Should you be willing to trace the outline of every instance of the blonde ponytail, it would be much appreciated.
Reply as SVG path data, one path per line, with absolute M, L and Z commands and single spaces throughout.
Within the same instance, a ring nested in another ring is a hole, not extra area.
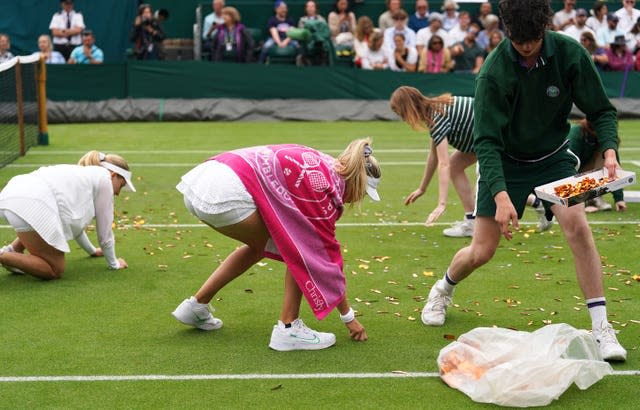
M 129 167 L 127 163 L 121 156 L 114 154 L 104 154 L 96 150 L 93 150 L 88 152 L 79 160 L 78 165 L 85 166 L 100 166 L 100 162 L 105 161 L 117 166 L 128 171 Z
M 352 204 L 352 206 L 362 200 L 366 194 L 367 182 L 367 175 L 371 176 L 375 178 L 380 178 L 381 172 L 379 165 L 375 157 L 370 154 L 371 150 L 367 148 L 367 153 L 365 157 L 365 148 L 372 144 L 369 138 L 353 140 L 342 153 L 337 157 L 337 171 L 345 181 L 345 186 L 344 201 Z
M 433 126 L 434 117 L 439 114 L 444 115 L 446 107 L 452 104 L 454 99 L 450 93 L 443 94 L 439 96 L 431 98 L 426 98 L 417 88 L 406 86 L 401 86 L 394 91 L 390 99 L 390 108 L 398 115 L 412 128 L 417 131 L 424 131 Z

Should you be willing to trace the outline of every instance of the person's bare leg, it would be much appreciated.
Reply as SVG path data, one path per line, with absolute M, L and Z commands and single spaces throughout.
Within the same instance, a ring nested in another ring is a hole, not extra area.
M 302 292 L 299 288 L 288 268 L 285 274 L 285 280 L 283 304 L 280 319 L 283 323 L 287 324 L 292 322 L 299 317 L 299 314 L 302 296 Z
M 493 218 L 489 217 L 479 216 L 476 220 L 475 232 L 470 245 L 459 250 L 454 256 L 448 270 L 450 278 L 457 283 L 469 276 L 475 270 L 489 261 L 494 255 L 500 240 L 500 228 Z
M 462 203 L 465 213 L 470 213 L 474 212 L 475 206 L 475 201 L 474 194 L 469 179 L 464 171 L 476 162 L 476 156 L 472 153 L 464 153 L 456 150 L 450 157 L 450 176 L 455 189 Z
M 231 253 L 218 267 L 206 281 L 194 296 L 199 303 L 209 303 L 215 294 L 227 284 L 239 276 L 256 263 L 263 258 L 264 249 L 270 237 L 267 229 L 259 213 L 256 211 L 244 220 L 236 224 L 214 229 L 226 236 L 244 243 L 245 244 Z
M 54 248 L 43 240 L 37 232 L 33 231 L 27 232 L 17 232 L 18 239 L 29 253 L 25 254 L 20 252 L 10 252 L 0 255 L 0 262 L 4 265 L 18 269 L 27 274 L 43 279 L 57 279 L 61 277 L 64 271 L 65 265 L 64 253 Z

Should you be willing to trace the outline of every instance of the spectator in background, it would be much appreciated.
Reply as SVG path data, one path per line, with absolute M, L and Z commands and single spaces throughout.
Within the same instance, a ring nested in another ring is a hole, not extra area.
M 161 32 L 165 33 L 164 30 L 164 22 L 168 20 L 169 16 L 169 12 L 166 8 L 161 8 L 154 13 L 154 18 L 157 22 Z M 156 44 L 157 47 L 158 57 L 159 60 L 166 60 L 166 53 L 163 41 Z
M 602 29 L 596 33 L 596 41 L 599 47 L 608 48 L 610 44 L 614 41 L 615 37 L 621 35 L 626 34 L 617 28 L 619 19 L 615 14 L 608 14 L 607 19 L 607 27 Z
M 575 24 L 569 26 L 565 28 L 564 33 L 570 36 L 579 42 L 581 37 L 582 33 L 587 32 L 591 32 L 595 34 L 590 28 L 586 26 L 587 14 L 586 10 L 582 8 L 576 10 Z
M 591 10 L 591 16 L 587 20 L 586 25 L 590 28 L 596 33 L 600 30 L 607 27 L 607 19 L 608 9 L 607 4 L 603 1 L 596 1 L 593 6 Z
M 246 63 L 252 60 L 254 44 L 252 36 L 241 22 L 241 17 L 237 9 L 233 7 L 223 7 L 222 12 L 224 23 L 219 25 L 212 43 L 212 52 L 211 56 L 213 61 L 229 61 L 241 63 Z
M 628 49 L 636 56 L 636 61 L 638 56 L 636 55 L 640 50 L 640 18 L 639 18 L 626 36 L 627 44 Z
M 14 57 L 14 56 L 10 51 L 10 39 L 8 35 L 3 33 L 0 33 L 0 63 L 6 62 L 7 61 Z
M 429 9 L 429 5 L 427 0 L 416 0 L 415 7 L 415 12 L 411 15 L 409 17 L 408 27 L 417 33 L 419 30 L 428 26 Z
M 429 26 L 425 28 L 420 30 L 416 35 L 416 47 L 419 54 L 421 54 L 422 50 L 426 47 L 431 37 L 436 34 L 440 36 L 444 41 L 444 46 L 447 47 L 449 46 L 448 37 L 448 33 L 442 29 L 442 15 L 436 12 L 431 12 L 429 18 Z
M 467 35 L 463 41 L 454 45 L 451 49 L 451 54 L 455 62 L 455 72 L 459 72 L 477 74 L 479 71 L 484 61 L 484 57 L 485 53 L 483 49 L 478 46 L 476 41 L 476 37 L 479 30 L 477 25 L 472 24 L 468 30 Z
M 392 71 L 415 72 L 417 67 L 418 57 L 417 51 L 413 45 L 407 45 L 406 40 L 403 34 L 399 32 L 394 35 L 392 40 L 394 43 L 394 48 L 388 48 L 388 57 L 389 67 Z
M 449 49 L 444 46 L 444 39 L 436 33 L 429 39 L 427 47 L 423 49 L 420 55 L 419 62 L 418 72 L 437 74 L 450 72 L 453 68 L 455 64 L 451 57 Z
M 607 55 L 604 48 L 598 46 L 595 39 L 594 35 L 590 32 L 584 32 L 580 38 L 580 42 L 583 47 L 589 52 L 594 63 L 599 70 L 602 70 L 607 65 L 608 59 Z
M 275 6 L 275 14 L 269 18 L 267 25 L 269 36 L 262 47 L 259 59 L 259 63 L 264 63 L 268 55 L 269 49 L 275 46 L 283 48 L 286 47 L 290 47 L 297 48 L 297 42 L 287 37 L 287 31 L 291 28 L 296 26 L 292 18 L 288 16 L 288 5 L 283 1 L 276 1 Z
M 389 28 L 384 31 L 384 43 L 387 48 L 392 51 L 395 49 L 395 42 L 394 37 L 398 34 L 402 34 L 405 41 L 405 45 L 409 47 L 415 47 L 416 41 L 416 33 L 406 26 L 408 15 L 402 8 L 394 13 L 393 18 L 395 23 L 394 26 Z
M 158 21 L 154 18 L 152 9 L 149 4 L 141 4 L 138 8 L 138 14 L 135 19 L 130 34 L 130 41 L 134 43 L 134 54 L 138 60 L 155 60 L 159 59 L 159 55 L 158 50 L 162 48 L 161 44 L 166 36 L 159 25 Z
M 376 31 L 369 37 L 369 46 L 366 55 L 362 59 L 362 69 L 371 70 L 385 70 L 389 68 L 389 61 L 386 50 L 383 46 L 384 40 L 384 36 L 382 32 Z
M 348 0 L 335 0 L 334 9 L 328 14 L 328 24 L 331 31 L 332 40 L 336 44 L 349 46 L 353 47 L 353 36 L 355 32 L 356 23 L 355 14 L 350 9 Z
M 93 32 L 86 28 L 81 35 L 83 44 L 75 48 L 71 53 L 68 63 L 71 64 L 102 64 L 104 59 L 103 51 L 95 45 L 95 38 Z
M 477 24 L 479 28 L 485 26 L 485 20 L 488 15 L 493 14 L 492 4 L 488 1 L 485 2 L 481 3 L 478 9 L 478 13 L 472 18 L 472 22 Z
M 445 0 L 445 1 L 442 7 L 443 12 L 444 12 L 442 20 L 442 27 L 445 31 L 449 32 L 452 28 L 458 25 L 459 15 L 458 11 L 459 7 L 455 0 Z
M 469 12 L 465 11 L 461 11 L 459 14 L 458 24 L 450 30 L 448 32 L 448 37 L 451 44 L 454 44 L 463 41 L 466 36 L 469 27 L 471 23 L 471 17 Z
M 610 71 L 623 71 L 632 69 L 634 61 L 631 51 L 627 48 L 626 43 L 625 36 L 620 35 L 615 37 L 614 41 L 611 43 L 609 48 L 605 50 L 608 61 L 605 70 Z
M 49 26 L 53 39 L 54 50 L 58 51 L 64 56 L 65 60 L 68 60 L 73 49 L 82 44 L 81 32 L 85 29 L 84 19 L 82 13 L 74 11 L 74 4 L 73 0 L 60 0 L 62 10 L 54 14 Z
M 476 40 L 479 47 L 483 49 L 487 48 L 489 44 L 489 35 L 494 31 L 500 31 L 504 37 L 504 35 L 499 28 L 499 17 L 493 14 L 489 14 L 491 15 L 486 16 L 484 29 L 479 32 Z
M 621 0 L 622 8 L 618 9 L 614 14 L 619 18 L 619 22 L 618 29 L 626 34 L 633 26 L 640 17 L 640 10 L 635 8 L 636 0 Z
M 305 22 L 312 20 L 317 20 L 326 23 L 325 19 L 322 15 L 318 14 L 318 9 L 317 4 L 315 0 L 308 0 L 305 4 L 304 15 L 299 19 L 298 24 L 298 28 L 304 28 Z
M 553 22 L 553 29 L 556 31 L 562 31 L 569 26 L 575 23 L 576 9 L 575 11 L 576 0 L 564 0 L 564 8 L 553 15 L 552 24 Z
M 505 37 L 502 31 L 498 30 L 495 30 L 490 33 L 489 38 L 489 45 L 485 48 L 485 52 L 487 55 L 497 47 L 504 38 Z
M 206 50 L 210 50 L 212 40 L 215 34 L 215 31 L 220 24 L 221 26 L 224 22 L 222 15 L 222 10 L 225 6 L 225 0 L 212 0 L 212 7 L 213 11 L 204 18 L 202 32 L 203 48 Z
M 401 0 L 385 0 L 385 5 L 386 3 L 387 10 L 380 15 L 378 19 L 378 28 L 383 32 L 388 28 L 393 26 L 394 22 L 392 17 L 395 12 L 401 9 L 402 5 Z
M 53 47 L 51 39 L 48 35 L 44 34 L 39 36 L 38 41 L 38 46 L 39 52 L 41 56 L 44 60 L 46 64 L 65 64 L 65 60 L 63 55 L 59 52 L 53 50 Z
M 356 32 L 354 40 L 354 44 L 355 58 L 354 62 L 356 66 L 360 68 L 362 65 L 362 59 L 368 52 L 368 46 L 369 40 L 374 31 L 379 29 L 374 28 L 373 21 L 367 16 L 362 16 L 358 18 L 356 26 Z

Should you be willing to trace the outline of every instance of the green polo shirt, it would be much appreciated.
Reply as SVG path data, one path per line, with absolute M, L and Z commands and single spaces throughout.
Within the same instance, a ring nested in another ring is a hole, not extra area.
M 480 178 L 487 183 L 493 196 L 507 189 L 501 159 L 508 157 L 523 161 L 534 161 L 554 152 L 565 143 L 569 129 L 568 116 L 574 103 L 594 126 L 599 137 L 602 152 L 610 148 L 617 150 L 616 110 L 607 98 L 600 77 L 587 51 L 573 39 L 565 35 L 547 31 L 538 63 L 532 70 L 522 66 L 517 53 L 508 39 L 504 41 L 489 55 L 476 79 L 474 110 L 475 119 L 474 144 L 480 167 Z

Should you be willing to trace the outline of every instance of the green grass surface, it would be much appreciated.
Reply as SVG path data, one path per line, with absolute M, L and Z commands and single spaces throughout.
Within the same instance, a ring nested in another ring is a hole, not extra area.
M 537 218 L 530 209 L 525 212 L 523 229 L 509 243 L 503 239 L 494 259 L 459 285 L 444 328 L 426 328 L 418 318 L 429 288 L 443 273 L 455 252 L 470 240 L 443 237 L 440 230 L 461 217 L 462 209 L 452 187 L 450 191 L 450 207 L 434 228 L 410 223 L 422 222 L 437 203 L 437 185 L 434 180 L 425 196 L 406 208 L 402 198 L 416 188 L 422 175 L 427 139 L 398 122 L 312 123 L 153 123 L 56 125 L 49 128 L 51 146 L 31 148 L 27 156 L 0 170 L 0 187 L 14 175 L 28 172 L 42 164 L 73 163 L 90 148 L 122 154 L 132 166 L 137 193 L 125 193 L 116 199 L 117 254 L 129 262 L 128 270 L 108 271 L 103 260 L 89 258 L 73 242 L 63 280 L 45 282 L 0 271 L 0 376 L 247 374 L 425 372 L 436 372 L 438 351 L 450 342 L 443 335 L 459 335 L 479 326 L 500 326 L 532 331 L 550 321 L 587 329 L 591 325 L 575 277 L 572 257 L 558 226 L 542 235 L 531 231 Z M 359 225 L 338 227 L 338 238 L 343 245 L 349 297 L 371 339 L 365 343 L 353 343 L 335 313 L 318 323 L 303 301 L 302 317 L 312 328 L 337 333 L 337 345 L 325 351 L 280 353 L 267 349 L 271 328 L 278 318 L 282 295 L 283 265 L 266 259 L 221 291 L 212 302 L 225 325 L 220 331 L 206 332 L 190 329 L 176 322 L 169 314 L 181 300 L 192 294 L 236 244 L 207 228 L 168 228 L 149 225 L 198 223 L 185 209 L 175 186 L 182 174 L 199 162 L 219 151 L 257 144 L 298 142 L 336 155 L 352 139 L 364 136 L 374 137 L 374 154 L 382 162 L 381 203 L 365 200 L 361 207 L 348 210 L 339 222 Z M 49 382 L 0 383 L 0 408 L 247 408 L 309 408 L 326 407 L 395 408 L 481 408 L 494 406 L 477 404 L 435 378 L 404 378 L 400 379 L 359 379 Z M 615 370 L 640 370 L 640 310 L 638 303 L 640 289 L 637 245 L 640 234 L 640 205 L 631 202 L 626 213 L 607 212 L 588 216 L 603 260 L 610 318 L 629 353 L 627 363 L 614 365 Z M 550 408 L 634 408 L 637 404 L 638 376 L 609 376 L 585 392 L 572 387 Z M 637 172 L 640 159 L 640 122 L 621 122 L 623 168 Z M 14 238 L 10 229 L 0 229 L 0 245 Z

